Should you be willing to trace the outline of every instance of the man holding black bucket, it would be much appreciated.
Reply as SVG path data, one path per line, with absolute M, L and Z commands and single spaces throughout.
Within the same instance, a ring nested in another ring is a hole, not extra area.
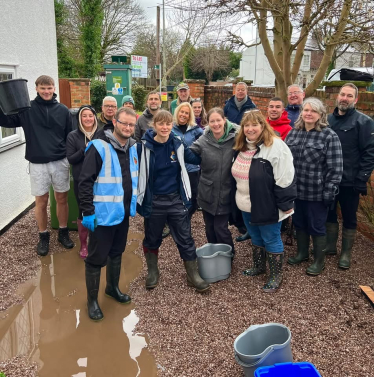
M 72 120 L 67 107 L 56 100 L 55 85 L 53 78 L 42 74 L 35 82 L 37 95 L 31 103 L 31 108 L 18 114 L 6 116 L 0 109 L 0 126 L 7 128 L 22 127 L 24 131 L 26 140 L 26 153 L 25 157 L 29 162 L 31 189 L 31 194 L 35 196 L 35 215 L 39 231 L 39 239 L 37 250 L 38 255 L 43 256 L 48 255 L 50 234 L 47 229 L 47 209 L 50 185 L 54 188 L 57 207 L 57 215 L 59 223 L 58 241 L 67 249 L 74 248 L 74 243 L 70 238 L 67 226 L 68 216 L 68 192 L 70 188 L 69 165 L 66 156 L 66 138 L 72 127 Z

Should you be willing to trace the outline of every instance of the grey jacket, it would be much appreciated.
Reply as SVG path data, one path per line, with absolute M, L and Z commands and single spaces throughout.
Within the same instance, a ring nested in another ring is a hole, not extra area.
M 139 118 L 138 118 L 135 129 L 135 138 L 137 142 L 140 142 L 147 129 L 149 129 L 153 118 L 153 114 L 150 112 L 148 108 L 147 108 Z
M 231 213 L 231 202 L 230 195 L 232 187 L 231 182 L 231 169 L 234 153 L 233 147 L 235 142 L 236 128 L 234 124 L 227 137 L 223 142 L 219 143 L 209 131 L 209 127 L 205 127 L 204 134 L 198 140 L 191 145 L 190 149 L 201 157 L 201 174 L 198 189 L 198 195 L 197 200 L 200 207 L 205 211 L 213 215 L 221 215 Z

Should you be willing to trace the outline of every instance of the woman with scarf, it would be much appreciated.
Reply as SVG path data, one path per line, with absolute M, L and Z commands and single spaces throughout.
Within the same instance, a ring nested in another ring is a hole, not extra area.
M 85 154 L 85 149 L 88 143 L 95 138 L 97 130 L 97 119 L 95 109 L 89 105 L 84 105 L 79 108 L 77 115 L 78 123 L 78 128 L 67 135 L 66 150 L 67 158 L 72 167 L 72 171 L 74 183 L 74 191 L 79 210 L 79 215 L 77 220 L 79 237 L 81 244 L 79 254 L 83 259 L 87 257 L 88 253 L 87 244 L 88 230 L 82 224 L 82 213 L 80 206 L 78 191 L 79 178 L 81 171 Z

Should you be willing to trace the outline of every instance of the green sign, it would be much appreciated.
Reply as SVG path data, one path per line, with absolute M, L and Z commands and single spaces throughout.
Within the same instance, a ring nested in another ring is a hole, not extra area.
M 116 83 L 122 84 L 122 76 L 113 76 L 112 79 L 113 77 L 113 81 L 114 85 Z
M 160 69 L 160 65 L 156 65 L 155 64 L 154 69 Z

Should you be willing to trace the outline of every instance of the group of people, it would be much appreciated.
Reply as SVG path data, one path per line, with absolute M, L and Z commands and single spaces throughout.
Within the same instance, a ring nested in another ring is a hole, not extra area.
M 290 265 L 298 264 L 309 259 L 309 245 L 312 238 L 314 259 L 306 271 L 310 275 L 319 275 L 325 267 L 325 255 L 336 254 L 339 228 L 336 210 L 339 202 L 343 219 L 342 243 L 339 266 L 344 269 L 350 268 L 352 248 L 356 232 L 359 195 L 366 195 L 366 184 L 374 167 L 374 120 L 354 109 L 359 95 L 355 84 L 345 84 L 338 93 L 334 114 L 327 115 L 325 107 L 319 99 L 311 97 L 304 100 L 305 95 L 301 87 L 292 84 L 288 89 L 288 105 L 277 97 L 270 99 L 266 118 L 249 97 L 247 85 L 243 82 L 236 85 L 234 94 L 223 108 L 216 107 L 206 113 L 201 99 L 191 97 L 188 85 L 182 82 L 177 88 L 178 98 L 171 103 L 170 112 L 161 108 L 161 98 L 159 92 L 150 92 L 146 100 L 147 108 L 139 117 L 134 110 L 134 102 L 131 96 L 125 96 L 119 109 L 115 97 L 104 97 L 100 117 L 89 104 L 82 106 L 77 113 L 78 129 L 71 132 L 71 119 L 67 108 L 56 100 L 54 81 L 50 76 L 40 76 L 36 82 L 37 97 L 31 104 L 30 110 L 11 116 L 0 115 L 0 125 L 4 127 L 23 127 L 26 135 L 26 158 L 30 163 L 31 193 L 36 196 L 35 214 L 39 230 L 38 255 L 48 255 L 49 235 L 47 228 L 47 207 L 49 187 L 53 185 L 57 203 L 57 215 L 60 226 L 58 239 L 66 249 L 74 247 L 67 228 L 69 177 L 69 162 L 72 166 L 75 193 L 79 208 L 78 229 L 80 241 L 80 255 L 85 261 L 88 316 L 94 320 L 101 320 L 103 315 L 98 302 L 101 268 L 107 265 L 105 294 L 123 304 L 131 303 L 131 298 L 119 290 L 122 254 L 125 250 L 130 217 L 138 213 L 145 218 L 143 248 L 147 266 L 146 289 L 154 289 L 159 281 L 158 255 L 167 223 L 185 266 L 187 284 L 204 293 L 211 287 L 200 276 L 197 267 L 196 246 L 191 234 L 191 219 L 198 207 L 202 209 L 207 242 L 229 244 L 235 257 L 235 249 L 229 223 L 247 231 L 236 241 L 252 240 L 253 265 L 243 272 L 248 277 L 266 273 L 266 261 L 269 266 L 269 276 L 263 287 L 264 292 L 275 292 L 281 284 L 284 252 L 280 225 L 291 217 L 296 230 L 297 254 L 287 260 Z

